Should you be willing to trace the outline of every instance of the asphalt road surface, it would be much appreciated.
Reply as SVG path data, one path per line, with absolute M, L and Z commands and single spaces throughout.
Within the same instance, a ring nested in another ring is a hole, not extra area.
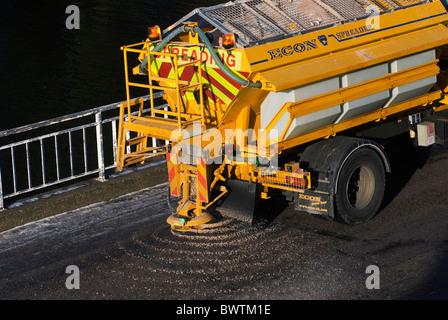
M 187 300 L 262 300 L 435 299 L 448 299 L 448 192 L 448 147 L 437 147 L 415 151 L 400 151 L 392 157 L 395 172 L 388 177 L 387 197 L 381 210 L 374 219 L 363 225 L 348 226 L 295 211 L 292 206 L 276 198 L 262 206 L 276 217 L 265 229 L 251 228 L 236 220 L 223 220 L 218 227 L 191 234 L 173 233 L 165 222 L 169 212 L 166 202 L 166 185 L 160 185 L 122 197 L 38 221 L 0 233 L 0 299 L 108 299 Z M 68 290 L 65 284 L 74 285 L 72 274 L 65 269 L 70 265 L 79 268 L 79 289 Z M 366 282 L 380 288 L 367 289 Z

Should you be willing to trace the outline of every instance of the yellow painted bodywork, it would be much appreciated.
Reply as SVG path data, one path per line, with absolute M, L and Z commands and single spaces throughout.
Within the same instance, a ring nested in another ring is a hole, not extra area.
M 369 67 L 388 61 L 434 48 L 440 47 L 448 43 L 448 28 L 444 27 L 448 20 L 448 15 L 441 2 L 437 1 L 381 15 L 380 29 L 366 28 L 366 20 L 356 21 L 284 40 L 245 49 L 235 49 L 230 51 L 216 50 L 221 57 L 232 56 L 229 68 L 233 71 L 248 73 L 247 78 L 253 82 L 261 81 L 263 89 L 243 88 L 237 89 L 228 83 L 214 71 L 216 66 L 207 54 L 201 60 L 201 52 L 208 52 L 198 46 L 187 43 L 174 43 L 167 47 L 162 58 L 158 58 L 152 66 L 153 74 L 159 69 L 162 63 L 167 63 L 173 57 L 177 58 L 177 74 L 181 75 L 188 64 L 201 63 L 201 67 L 206 73 L 216 77 L 217 81 L 235 95 L 231 101 L 217 90 L 213 89 L 222 98 L 218 103 L 208 99 L 207 104 L 208 113 L 201 117 L 201 103 L 197 102 L 193 95 L 193 90 L 186 90 L 184 105 L 180 102 L 175 90 L 165 89 L 175 87 L 176 72 L 174 64 L 168 78 L 170 83 L 155 76 L 152 79 L 159 81 L 162 89 L 166 90 L 166 99 L 170 104 L 172 116 L 178 111 L 177 105 L 183 105 L 182 115 L 191 119 L 201 120 L 210 127 L 217 128 L 223 135 L 226 129 L 258 129 L 260 106 L 269 92 L 280 92 L 349 72 Z M 314 43 L 316 47 L 299 53 L 291 49 L 282 50 L 285 54 L 273 56 L 271 52 L 288 48 L 304 43 Z M 363 86 L 373 93 L 378 92 L 390 81 L 385 78 Z M 201 77 L 196 73 L 190 82 L 180 81 L 181 86 L 214 86 L 202 78 L 203 83 L 199 84 Z M 154 126 L 148 131 L 155 137 L 169 140 L 168 132 L 159 126 Z M 328 42 L 325 46 L 316 39 L 324 34 Z M 150 50 L 147 42 L 142 51 Z M 354 30 L 361 30 L 353 37 Z M 291 112 L 291 119 L 296 116 Z M 161 115 L 168 113 L 158 111 Z M 296 110 L 303 106 L 297 106 Z
M 432 49 L 438 49 L 441 57 L 442 48 L 448 44 L 448 13 L 440 1 L 434 1 L 382 14 L 376 24 L 371 24 L 367 19 L 354 21 L 274 42 L 250 47 L 216 51 L 231 71 L 253 82 L 261 82 L 261 88 L 251 88 L 237 85 L 221 74 L 205 48 L 190 34 L 183 34 L 178 39 L 191 42 L 172 42 L 161 53 L 151 52 L 155 45 L 148 41 L 136 45 L 124 47 L 127 95 L 128 103 L 123 105 L 120 117 L 117 163 L 119 168 L 134 163 L 144 161 L 145 154 L 153 153 L 156 149 L 144 147 L 145 139 L 150 137 L 171 141 L 173 147 L 182 142 L 198 146 L 210 156 L 210 140 L 207 136 L 211 130 L 217 130 L 224 138 L 227 130 L 261 130 L 261 105 L 271 92 L 281 92 Z M 291 139 L 286 139 L 286 133 L 294 119 L 341 104 L 439 74 L 440 70 L 436 61 L 297 102 L 285 103 L 259 136 L 247 136 L 241 141 L 236 135 L 230 138 L 243 143 L 236 146 L 246 160 L 241 162 L 225 160 L 207 179 L 208 191 L 217 185 L 218 181 L 234 178 L 264 184 L 256 164 L 247 160 L 259 157 L 257 151 L 248 147 L 248 142 L 266 138 L 283 116 L 289 115 L 288 127 L 280 135 L 278 140 L 267 142 L 268 156 L 317 140 L 330 137 L 365 124 L 384 121 L 432 107 L 436 110 L 445 109 L 444 91 L 436 87 L 427 94 L 390 106 L 386 109 L 381 108 L 339 123 L 320 128 Z M 130 115 L 131 106 L 142 103 L 131 99 L 130 90 L 132 86 L 150 89 L 151 96 L 156 90 L 163 90 L 170 110 L 156 110 L 151 98 L 151 115 Z M 147 69 L 148 73 L 146 85 L 129 81 L 127 53 L 139 53 L 141 62 L 145 56 L 152 55 L 156 58 Z M 182 140 L 179 134 L 173 134 L 177 129 L 193 132 L 192 125 L 200 122 L 199 142 L 187 139 Z M 191 176 L 187 171 L 198 173 L 198 168 L 185 169 L 182 164 L 176 164 L 178 172 L 185 172 L 175 182 L 177 187 L 189 185 Z M 194 205 L 198 216 L 211 204 L 207 195 L 207 201 L 198 201 Z M 137 137 L 132 141 L 124 139 L 126 131 L 137 132 Z M 125 155 L 125 148 L 131 145 L 137 145 L 136 151 L 129 155 Z M 263 198 L 267 197 L 267 188 L 263 188 Z M 220 188 L 221 198 L 227 191 Z M 161 149 L 161 153 L 168 154 L 168 149 Z M 264 187 L 273 187 L 266 182 Z M 161 77 L 162 69 L 166 74 Z M 226 141 L 221 141 L 222 148 Z M 212 158 L 219 155 L 211 154 Z

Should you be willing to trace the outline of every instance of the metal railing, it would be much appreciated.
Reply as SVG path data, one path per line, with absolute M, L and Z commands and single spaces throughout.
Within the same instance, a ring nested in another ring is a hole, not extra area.
M 121 102 L 100 107 L 16 128 L 0 131 L 0 211 L 5 209 L 5 199 L 18 196 L 72 181 L 88 176 L 97 175 L 100 181 L 106 181 L 108 171 L 115 168 L 119 114 Z M 156 108 L 168 110 L 168 105 L 164 104 Z M 162 97 L 163 92 L 154 94 L 154 99 Z M 150 100 L 150 95 L 142 96 L 145 102 Z M 155 146 L 157 142 L 153 138 L 150 143 Z

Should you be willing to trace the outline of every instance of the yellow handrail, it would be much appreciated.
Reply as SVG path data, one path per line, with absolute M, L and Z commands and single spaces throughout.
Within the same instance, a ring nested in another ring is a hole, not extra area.
M 181 80 L 179 74 L 179 69 L 189 66 L 197 66 L 198 70 L 202 70 L 202 61 L 192 61 L 187 63 L 179 64 L 179 56 L 176 54 L 165 52 L 156 52 L 150 51 L 150 47 L 146 41 L 132 45 L 122 47 L 124 54 L 126 86 L 126 92 L 128 104 L 130 107 L 132 105 L 130 95 L 130 87 L 136 87 L 149 89 L 150 94 L 151 118 L 161 114 L 165 116 L 176 116 L 178 128 L 181 129 L 183 123 L 182 118 L 186 116 L 198 116 L 191 114 L 192 115 L 187 114 L 181 110 L 183 103 L 181 92 L 197 88 L 199 88 L 200 94 L 200 99 L 199 103 L 201 124 L 205 126 L 205 110 L 204 103 L 203 80 L 201 75 L 198 76 L 199 82 Z M 148 72 L 148 84 L 132 82 L 129 79 L 128 52 L 143 54 L 147 55 L 149 57 L 154 56 L 168 58 L 174 69 L 174 79 L 161 77 L 153 74 L 150 69 Z M 176 91 L 176 97 L 175 101 L 177 109 L 175 113 L 167 111 L 155 110 L 154 95 L 154 90 L 169 91 Z M 160 85 L 156 82 L 173 83 L 173 87 Z M 128 111 L 129 120 L 131 118 L 131 109 L 129 106 Z M 145 45 L 143 49 L 137 49 L 133 47 Z M 155 81 L 157 85 L 153 84 Z

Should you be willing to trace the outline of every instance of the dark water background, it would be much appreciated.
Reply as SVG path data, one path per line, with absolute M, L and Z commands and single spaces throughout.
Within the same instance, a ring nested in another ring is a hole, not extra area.
M 226 0 L 196 0 L 192 1 L 170 0 L 115 0 L 111 1 L 101 0 L 46 0 L 42 1 L 22 0 L 1 0 L 0 15 L 0 111 L 0 131 L 124 100 L 125 96 L 123 55 L 119 47 L 143 41 L 147 36 L 147 27 L 157 25 L 164 29 L 196 8 L 210 6 L 226 2 Z M 77 5 L 80 10 L 80 30 L 68 30 L 65 23 L 67 18 L 66 9 L 68 5 Z

